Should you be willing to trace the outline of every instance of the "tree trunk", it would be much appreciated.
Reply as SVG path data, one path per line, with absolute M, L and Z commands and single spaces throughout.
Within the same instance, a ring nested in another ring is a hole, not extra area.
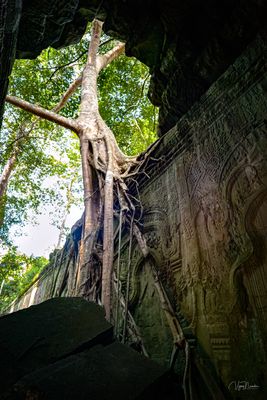
M 92 261 L 92 254 L 96 242 L 99 225 L 100 213 L 101 212 L 100 208 L 99 189 L 96 175 L 88 161 L 89 155 L 89 144 L 88 140 L 83 138 L 81 134 L 81 152 L 82 168 L 84 191 L 84 217 L 82 235 L 79 252 L 79 256 L 76 287 L 76 294 L 80 296 L 86 296 L 86 292 L 87 288 L 86 283 L 87 283 L 91 273 L 90 269 Z
M 92 264 L 93 260 L 92 254 L 97 237 L 99 217 L 101 212 L 100 207 L 98 178 L 92 166 L 94 156 L 92 140 L 96 140 L 98 132 L 97 127 L 97 116 L 98 110 L 97 89 L 96 54 L 100 40 L 101 26 L 94 21 L 94 27 L 88 53 L 87 63 L 83 72 L 82 81 L 82 88 L 80 110 L 80 114 L 77 121 L 79 126 L 80 144 L 84 192 L 84 216 L 82 237 L 80 245 L 76 290 L 76 295 L 86 296 L 87 287 L 86 284 L 90 278 L 91 273 L 93 268 Z
M 17 160 L 18 155 L 20 151 L 20 144 L 21 140 L 25 138 L 31 131 L 31 130 L 25 134 L 24 126 L 22 126 L 17 134 L 15 142 L 13 144 L 13 150 L 11 155 L 5 165 L 2 171 L 0 179 L 0 228 L 4 222 L 5 214 L 6 196 L 5 196 L 11 175 L 15 168 Z
M 0 202 L 5 193 L 7 188 L 10 176 L 15 167 L 16 159 L 17 161 L 17 156 L 18 152 L 15 151 L 9 159 L 5 165 L 0 178 Z
M 103 248 L 102 279 L 102 300 L 106 313 L 106 317 L 109 321 L 111 317 L 111 284 L 113 257 L 113 171 L 114 166 L 113 159 L 114 157 L 108 129 L 102 120 L 98 109 L 97 86 L 97 77 L 100 70 L 100 62 L 97 63 L 97 53 L 100 41 L 102 23 L 94 20 L 91 41 L 89 49 L 87 63 L 83 73 L 82 85 L 81 111 L 78 120 L 81 131 L 80 135 L 81 139 L 81 152 L 83 171 L 85 212 L 83 239 L 81 243 L 81 252 L 78 279 L 78 292 L 82 294 L 81 288 L 84 284 L 83 280 L 88 277 L 88 265 L 90 269 L 90 256 L 92 264 L 92 257 L 93 245 L 96 240 L 97 224 L 100 214 L 100 203 L 96 204 L 93 200 L 94 196 L 94 188 L 100 180 L 101 183 L 101 176 L 97 178 L 93 179 L 90 162 L 99 175 L 106 175 L 103 180 L 104 186 L 104 197 Z M 96 189 L 103 195 L 100 187 Z M 101 61 L 104 66 L 104 57 Z

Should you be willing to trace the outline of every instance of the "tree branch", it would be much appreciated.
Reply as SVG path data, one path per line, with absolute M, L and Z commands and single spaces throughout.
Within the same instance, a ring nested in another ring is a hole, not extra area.
M 52 110 L 54 112 L 59 112 L 65 105 L 68 100 L 79 86 L 81 85 L 82 79 L 82 75 L 81 75 L 74 81 L 73 81 L 65 93 L 61 98 L 59 102 Z
M 79 131 L 78 126 L 75 121 L 57 114 L 55 112 L 46 110 L 46 109 L 36 105 L 34 105 L 24 100 L 18 98 L 14 96 L 8 96 L 10 95 L 6 96 L 6 101 L 11 104 L 26 111 L 38 116 L 42 118 L 53 122 L 57 124 L 73 131 L 79 135 Z
M 87 50 L 85 50 L 85 51 L 81 53 L 78 57 L 65 64 L 59 66 L 55 68 L 54 72 L 51 75 L 48 80 L 49 82 L 53 77 L 59 70 L 64 68 L 72 64 L 77 61 L 84 56 L 87 52 Z
M 125 48 L 125 44 L 121 42 L 119 42 L 115 47 L 103 55 L 99 55 L 97 59 L 97 69 L 98 73 L 116 58 L 124 52 Z
M 100 43 L 100 37 L 101 35 L 103 22 L 95 19 L 93 22 L 92 29 L 92 35 L 90 43 L 88 52 L 87 65 L 89 64 L 96 65 L 97 53 Z

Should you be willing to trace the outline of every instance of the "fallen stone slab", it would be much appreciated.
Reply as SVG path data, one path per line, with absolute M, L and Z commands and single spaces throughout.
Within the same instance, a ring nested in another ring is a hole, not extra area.
M 93 303 L 90 303 L 81 298 L 54 298 L 39 304 L 11 314 L 6 315 L 0 318 L 0 374 L 2 383 L 0 387 L 0 394 L 19 378 L 32 371 L 55 362 L 69 355 L 89 348 L 97 344 L 112 342 L 113 336 L 113 327 L 104 319 L 104 312 L 103 308 Z
M 108 400 L 113 399 L 120 400 L 155 399 L 159 400 L 176 399 L 182 399 L 175 390 L 173 384 L 169 379 L 165 368 L 146 358 L 130 348 L 117 342 L 105 346 L 98 345 L 81 353 L 70 356 L 51 365 L 38 370 L 24 377 L 15 385 L 12 399 L 24 399 L 28 398 L 56 400 L 60 399 L 69 400 Z
M 114 340 L 112 326 L 105 320 L 103 308 L 80 298 L 54 298 L 35 306 L 4 316 L 0 318 L 0 400 L 104 400 L 108 399 L 125 400 L 139 400 L 150 399 L 159 400 L 184 399 L 180 387 L 174 383 L 165 367 L 161 366 L 128 347 Z

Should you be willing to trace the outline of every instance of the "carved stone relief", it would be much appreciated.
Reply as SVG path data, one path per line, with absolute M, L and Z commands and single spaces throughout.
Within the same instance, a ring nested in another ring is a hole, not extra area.
M 141 190 L 141 198 L 144 205 L 144 232 L 151 253 L 155 260 L 159 276 L 167 287 L 170 298 L 179 306 L 188 323 L 227 387 L 232 379 L 244 380 L 247 376 L 259 385 L 263 384 L 264 366 L 260 366 L 256 359 L 266 360 L 263 343 L 267 343 L 266 326 L 267 293 L 266 288 L 267 241 L 266 234 L 267 208 L 266 204 L 267 172 L 267 137 L 266 120 L 267 100 L 263 90 L 267 73 L 262 63 L 258 62 L 247 69 L 244 80 L 237 78 L 234 70 L 229 71 L 209 92 L 200 104 L 193 108 L 184 121 L 179 122 L 175 129 L 178 138 L 180 125 L 184 135 L 193 139 L 183 151 L 162 168 L 163 172 L 159 176 L 159 167 L 155 167 L 155 179 Z M 147 315 L 137 300 L 136 313 L 141 331 Z M 146 272 L 141 268 L 139 281 L 146 287 L 148 279 Z M 153 294 L 146 290 L 138 294 L 142 299 Z M 257 369 L 259 374 L 245 373 L 245 365 L 248 370 Z M 152 301 L 148 306 L 154 315 L 156 307 Z M 227 92 L 220 92 L 226 81 L 228 88 Z M 257 356 L 250 360 L 248 355 L 252 350 Z M 264 398 L 260 390 L 254 398 Z M 174 129 L 170 134 L 174 143 Z M 257 338 L 254 344 L 252 337 Z M 184 132 L 185 126 L 189 133 Z

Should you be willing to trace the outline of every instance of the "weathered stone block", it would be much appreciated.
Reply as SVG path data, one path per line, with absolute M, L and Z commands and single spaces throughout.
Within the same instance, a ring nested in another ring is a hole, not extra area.
M 54 362 L 68 355 L 97 344 L 111 342 L 113 334 L 113 328 L 104 318 L 104 310 L 99 306 L 80 298 L 55 298 L 32 307 L 0 318 L 0 346 L 1 356 L 0 375 L 4 383 L 4 388 L 8 386 L 26 373 Z
M 106 346 L 99 345 L 81 353 L 70 356 L 51 365 L 36 371 L 22 378 L 15 386 L 15 391 L 18 396 L 23 396 L 27 393 L 35 396 L 34 398 L 43 398 L 51 400 L 57 399 L 72 400 L 70 399 L 84 400 L 88 399 L 92 400 L 125 399 L 123 400 L 138 399 L 146 399 L 150 398 L 163 400 L 173 398 L 171 391 L 174 390 L 173 384 L 169 381 L 164 368 L 145 358 L 133 350 L 122 344 L 116 342 Z M 175 397 L 180 398 L 177 393 Z

